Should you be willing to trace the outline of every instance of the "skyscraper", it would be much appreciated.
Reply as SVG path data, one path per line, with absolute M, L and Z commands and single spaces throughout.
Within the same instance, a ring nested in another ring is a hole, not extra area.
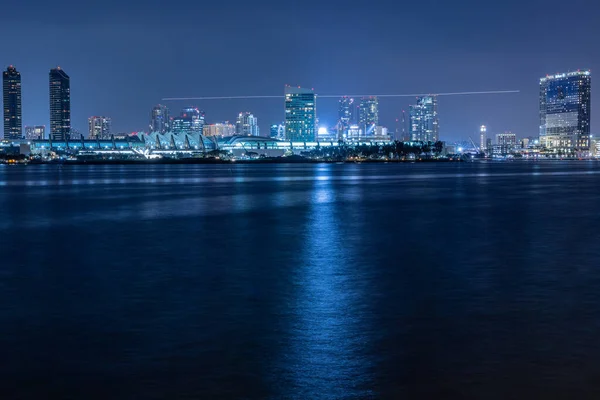
M 3 94 L 4 116 L 4 139 L 18 139 L 22 138 L 22 115 L 21 92 L 21 76 L 14 66 L 10 65 L 3 73 Z
M 71 128 L 70 85 L 70 77 L 59 67 L 50 70 L 49 76 L 50 96 L 50 136 L 52 140 L 65 140 L 69 137 Z
M 437 96 L 426 96 L 424 97 L 417 97 L 417 104 L 410 106 L 410 132 L 412 141 L 431 142 L 435 142 L 439 140 L 439 125 L 437 107 Z
M 260 131 L 259 130 L 257 119 L 252 113 L 248 112 L 240 112 L 237 117 L 236 122 L 236 134 L 246 136 L 259 136 Z
M 590 71 L 578 71 L 548 76 L 540 79 L 540 143 L 546 148 L 557 151 L 573 151 L 582 150 L 586 151 L 590 149 L 591 75 Z
M 341 131 L 342 129 L 343 134 L 347 134 L 349 126 L 353 123 L 352 119 L 354 111 L 354 99 L 345 96 L 339 99 L 339 104 L 338 115 L 340 127 Z
M 25 139 L 30 140 L 45 139 L 45 126 L 43 125 L 39 125 L 37 126 L 25 126 Z
M 361 99 L 359 114 L 359 121 L 360 129 L 361 127 L 366 135 L 373 135 L 375 128 L 379 123 L 378 97 L 365 97 Z
M 170 130 L 170 124 L 169 111 L 167 107 L 159 104 L 153 108 L 151 112 L 150 127 L 150 132 L 157 132 L 163 134 Z
M 501 134 L 496 134 L 496 141 L 497 145 L 494 152 L 497 154 L 502 155 L 510 154 L 513 150 L 514 151 L 517 145 L 516 135 L 514 133 L 506 132 Z
M 111 119 L 106 117 L 99 116 L 93 116 L 88 119 L 89 132 L 88 130 L 88 139 L 105 139 L 110 138 L 111 132 Z
M 480 152 L 485 152 L 486 148 L 486 137 L 487 127 L 484 125 L 483 124 L 480 128 Z
M 313 90 L 293 87 L 285 87 L 285 130 L 286 140 L 300 142 L 311 142 L 315 141 L 316 135 L 316 96 Z
M 171 122 L 171 131 L 178 134 L 178 133 L 195 134 L 197 133 L 202 134 L 205 123 L 205 116 L 204 112 L 195 107 L 187 107 L 182 110 L 180 116 L 174 118 Z
M 274 139 L 283 140 L 285 139 L 285 128 L 283 124 L 272 124 L 270 128 L 270 137 Z

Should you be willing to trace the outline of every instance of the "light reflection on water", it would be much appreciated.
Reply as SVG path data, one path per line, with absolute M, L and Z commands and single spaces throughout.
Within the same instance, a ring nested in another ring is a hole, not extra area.
M 596 163 L 532 164 L 221 166 L 186 166 L 47 168 L 0 168 L 0 347 L 2 354 L 0 392 L 11 398 L 67 398 L 75 393 L 82 398 L 327 398 L 600 398 L 595 380 L 600 352 L 596 337 L 600 324 L 600 247 L 592 245 L 600 240 L 600 189 Z

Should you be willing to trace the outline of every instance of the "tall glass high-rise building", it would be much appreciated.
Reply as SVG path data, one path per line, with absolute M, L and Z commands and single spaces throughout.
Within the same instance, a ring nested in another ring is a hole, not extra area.
M 345 135 L 350 125 L 356 121 L 353 121 L 354 109 L 354 99 L 345 96 L 339 99 L 339 104 L 338 115 L 340 127 Z
M 189 107 L 182 110 L 180 116 L 174 118 L 171 122 L 171 131 L 175 133 L 197 134 L 196 133 L 202 134 L 205 123 L 205 116 L 204 112 L 195 107 Z
M 373 96 L 361 98 L 360 106 L 359 111 L 359 124 L 365 135 L 373 135 L 375 132 L 375 128 L 379 123 L 379 117 L 378 98 Z
M 437 106 L 437 96 L 425 96 L 423 97 L 417 97 L 417 104 L 410 106 L 410 132 L 412 141 L 431 142 L 435 142 L 439 140 L 439 124 Z
M 3 98 L 4 120 L 4 139 L 18 139 L 22 138 L 22 120 L 21 87 L 21 76 L 14 66 L 10 65 L 3 73 Z
M 540 79 L 540 142 L 542 146 L 555 151 L 586 151 L 590 149 L 591 77 L 590 71 L 578 71 L 548 76 Z
M 50 138 L 53 140 L 65 140 L 69 137 L 71 129 L 70 85 L 70 77 L 59 67 L 50 70 L 49 76 L 50 96 Z
M 288 86 L 285 89 L 285 130 L 286 140 L 296 142 L 311 142 L 315 141 L 316 135 L 316 96 L 313 90 Z
M 88 139 L 106 139 L 110 138 L 111 132 L 111 119 L 106 117 L 98 116 L 93 116 L 88 119 L 89 132 L 88 130 Z
M 260 132 L 259 130 L 257 118 L 253 114 L 249 112 L 240 112 L 236 119 L 236 134 L 246 136 L 259 136 Z
M 151 112 L 150 125 L 150 132 L 156 132 L 164 134 L 170 130 L 170 122 L 169 111 L 167 107 L 159 104 L 153 108 Z
M 486 150 L 486 138 L 487 128 L 485 125 L 481 125 L 480 130 L 480 151 L 483 152 Z

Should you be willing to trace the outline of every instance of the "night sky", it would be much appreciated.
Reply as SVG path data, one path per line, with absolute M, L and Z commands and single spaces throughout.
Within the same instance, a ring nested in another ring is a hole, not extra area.
M 0 17 L 1 50 L 0 67 L 14 64 L 23 76 L 23 125 L 49 124 L 48 69 L 60 65 L 71 77 L 73 127 L 87 134 L 87 117 L 102 114 L 113 119 L 113 132 L 128 132 L 147 129 L 150 109 L 165 97 L 262 95 L 282 94 L 285 83 L 315 88 L 318 94 L 376 94 L 444 92 L 517 89 L 521 94 L 439 98 L 441 140 L 454 140 L 476 134 L 479 125 L 486 124 L 492 134 L 510 130 L 520 137 L 538 134 L 538 78 L 550 73 L 581 69 L 599 70 L 600 4 L 593 0 L 508 0 L 491 2 L 482 0 L 360 1 L 296 0 L 276 1 L 120 1 L 68 0 L 57 2 L 42 0 L 20 0 L 3 7 Z M 262 134 L 268 134 L 269 125 L 283 120 L 283 99 L 166 103 L 173 112 L 190 104 L 205 110 L 208 123 L 234 119 L 238 111 L 252 111 L 258 118 Z M 395 120 L 413 99 L 380 99 L 380 121 L 394 132 Z M 334 124 L 337 116 L 337 100 L 319 99 L 318 115 L 323 124 Z M 596 119 L 600 118 L 600 107 L 592 100 L 592 133 L 597 133 Z

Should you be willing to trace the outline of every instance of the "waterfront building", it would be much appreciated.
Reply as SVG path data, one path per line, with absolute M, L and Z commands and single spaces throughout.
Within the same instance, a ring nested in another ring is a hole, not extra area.
M 373 96 L 361 98 L 360 106 L 359 111 L 359 125 L 366 135 L 375 135 L 374 129 L 379 123 L 379 115 L 378 98 Z
M 374 135 L 377 140 L 387 141 L 391 140 L 389 133 L 388 128 L 383 126 L 376 126 L 374 130 Z
M 590 145 L 591 81 L 591 71 L 578 71 L 547 76 L 540 79 L 540 129 L 539 133 L 542 146 L 550 150 L 570 152 L 577 151 L 589 151 Z
M 487 127 L 484 125 L 483 124 L 480 128 L 480 152 L 485 152 L 486 150 L 486 137 Z
M 207 125 L 204 126 L 203 131 L 204 136 L 211 137 L 225 137 L 232 136 L 236 135 L 236 129 L 235 125 L 234 125 L 227 122 L 223 123 L 219 123 Z
M 270 137 L 274 139 L 281 140 L 285 140 L 285 126 L 282 124 L 272 124 L 270 128 Z
M 509 154 L 515 150 L 517 146 L 517 141 L 515 133 L 505 132 L 506 133 L 496 134 L 496 145 L 494 148 L 494 154 L 499 155 L 505 155 Z
M 437 96 L 425 96 L 423 97 L 417 97 L 417 103 L 410 106 L 410 131 L 412 141 L 427 142 L 435 142 L 439 140 L 439 124 L 437 106 Z
M 339 103 L 338 114 L 339 130 L 341 130 L 342 135 L 347 134 L 348 129 L 351 124 L 356 122 L 353 119 L 356 107 L 354 105 L 354 99 L 346 96 L 340 98 Z
M 236 122 L 236 134 L 244 136 L 259 136 L 260 132 L 259 130 L 257 118 L 253 114 L 249 112 L 240 112 L 237 117 Z
M 195 107 L 187 107 L 182 110 L 179 116 L 172 119 L 171 124 L 170 130 L 175 133 L 179 133 L 194 134 L 198 133 L 202 134 L 205 123 L 205 116 L 204 112 Z
M 15 67 L 11 65 L 3 73 L 3 83 L 4 135 L 4 139 L 22 139 L 22 110 L 21 77 L 20 72 L 17 71 Z
M 41 140 L 45 139 L 45 126 L 43 125 L 39 125 L 35 126 L 25 126 L 25 139 L 28 140 Z
M 359 127 L 361 126 L 354 124 L 356 125 L 350 125 L 347 133 L 344 137 L 345 140 L 352 141 L 358 141 L 362 139 L 364 139 L 364 131 Z
M 170 120 L 169 111 L 167 107 L 159 104 L 152 108 L 149 129 L 150 127 L 150 132 L 158 132 L 162 134 L 167 133 L 170 129 Z
M 316 96 L 313 90 L 293 87 L 285 87 L 285 130 L 286 140 L 298 142 L 311 142 L 315 141 L 316 135 Z
M 110 138 L 111 130 L 111 119 L 106 117 L 100 116 L 93 116 L 88 119 L 88 128 L 89 126 L 88 135 L 88 139 L 106 139 Z
M 493 139 L 488 137 L 487 139 L 486 137 L 486 154 L 490 154 L 492 151 L 493 145 L 492 140 Z
M 50 136 L 52 140 L 65 140 L 69 137 L 71 129 L 71 116 L 70 77 L 59 67 L 50 70 L 49 76 L 50 98 Z

